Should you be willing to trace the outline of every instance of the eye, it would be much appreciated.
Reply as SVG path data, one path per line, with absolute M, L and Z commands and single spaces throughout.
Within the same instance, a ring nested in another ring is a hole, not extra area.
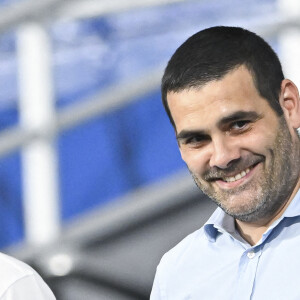
M 195 135 L 190 137 L 189 137 L 184 140 L 183 143 L 183 144 L 188 146 L 191 147 L 200 147 L 206 143 L 209 139 L 209 137 L 207 136 L 199 135 Z
M 187 139 L 186 138 L 185 144 L 189 144 L 198 143 L 202 141 L 203 139 L 203 138 L 196 136 L 195 137 L 191 137 Z
M 241 121 L 237 121 L 231 124 L 231 129 L 236 130 L 246 129 L 248 125 L 251 122 L 247 120 L 239 120 Z

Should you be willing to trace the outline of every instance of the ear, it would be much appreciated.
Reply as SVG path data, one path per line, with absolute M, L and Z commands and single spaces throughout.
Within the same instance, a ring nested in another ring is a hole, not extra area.
M 285 116 L 285 118 L 287 122 L 291 126 L 296 129 L 300 127 L 300 102 L 299 93 L 297 87 L 292 81 L 288 79 L 284 79 L 282 82 L 281 87 L 281 91 L 279 99 L 280 104 Z

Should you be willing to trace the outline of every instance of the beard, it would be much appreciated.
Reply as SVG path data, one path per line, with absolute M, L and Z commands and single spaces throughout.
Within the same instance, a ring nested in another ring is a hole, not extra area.
M 211 168 L 204 174 L 202 179 L 190 171 L 195 182 L 198 187 L 220 207 L 229 215 L 243 222 L 254 222 L 272 217 L 288 200 L 293 191 L 299 177 L 300 155 L 299 142 L 295 143 L 293 141 L 285 120 L 283 116 L 280 118 L 278 131 L 274 142 L 268 150 L 270 154 L 269 162 L 266 166 L 266 156 L 257 154 L 250 154 L 235 161 L 232 161 L 227 169 L 220 169 L 216 167 Z M 250 166 L 259 165 L 261 169 L 258 175 L 245 184 L 229 190 L 219 189 L 215 189 L 214 180 L 226 177 L 234 171 L 243 170 Z

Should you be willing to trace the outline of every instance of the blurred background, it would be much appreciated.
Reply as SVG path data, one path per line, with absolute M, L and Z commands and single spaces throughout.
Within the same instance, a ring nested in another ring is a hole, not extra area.
M 101 299 L 117 300 L 149 299 L 155 269 L 162 255 L 189 233 L 201 227 L 215 208 L 195 187 L 181 160 L 172 128 L 163 110 L 159 88 L 163 69 L 176 48 L 192 34 L 204 28 L 216 25 L 242 26 L 258 33 L 270 43 L 281 58 L 286 76 L 299 85 L 300 50 L 300 2 L 296 0 L 191 0 L 187 1 L 173 0 L 0 0 L 0 250 L 31 264 L 52 288 L 58 300 Z

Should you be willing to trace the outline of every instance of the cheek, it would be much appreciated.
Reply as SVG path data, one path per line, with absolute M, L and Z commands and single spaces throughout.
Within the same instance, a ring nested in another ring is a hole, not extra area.
M 194 173 L 200 174 L 207 168 L 208 164 L 208 160 L 206 157 L 205 153 L 202 152 L 204 151 L 194 150 L 180 150 L 181 156 L 184 162 L 185 162 L 189 169 L 191 171 Z
M 253 132 L 242 141 L 241 142 L 241 147 L 246 149 L 257 154 L 263 154 L 265 155 L 268 150 L 274 146 L 274 143 L 276 139 L 276 134 L 275 136 L 274 132 L 270 132 L 269 129 L 265 128 L 260 128 L 260 130 L 255 130 L 257 131 Z

